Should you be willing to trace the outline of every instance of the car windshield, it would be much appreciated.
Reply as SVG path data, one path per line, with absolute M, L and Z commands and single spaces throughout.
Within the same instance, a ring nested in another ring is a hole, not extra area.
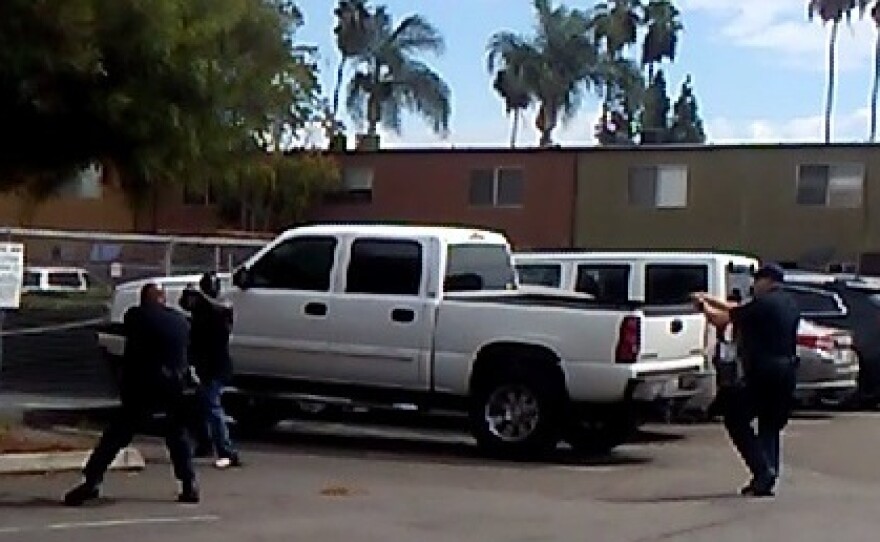
M 446 292 L 465 291 L 477 291 L 508 290 L 516 287 L 516 273 L 508 247 L 504 245 L 482 244 L 461 244 L 449 246 L 447 254 L 447 265 L 444 283 L 444 288 Z

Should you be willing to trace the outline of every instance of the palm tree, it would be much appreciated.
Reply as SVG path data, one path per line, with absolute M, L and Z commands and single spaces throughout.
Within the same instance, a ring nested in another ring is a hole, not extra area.
M 875 41 L 874 76 L 873 84 L 870 101 L 870 128 L 869 142 L 875 142 L 877 130 L 878 102 L 878 94 L 880 94 L 880 0 L 859 0 L 859 8 L 863 17 L 870 7 L 870 17 L 878 31 L 877 37 Z
M 367 135 L 376 136 L 379 123 L 398 134 L 401 130 L 401 114 L 404 109 L 417 113 L 429 122 L 434 132 L 443 135 L 448 133 L 451 110 L 451 90 L 438 74 L 415 56 L 420 53 L 442 54 L 445 48 L 444 41 L 439 31 L 425 19 L 419 15 L 408 16 L 395 27 L 386 9 L 383 5 L 375 10 L 371 17 L 369 44 L 354 57 L 358 67 L 348 85 L 347 108 L 355 122 L 367 122 Z
M 332 105 L 332 115 L 334 121 L 338 121 L 338 114 L 339 100 L 346 66 L 349 61 L 365 51 L 370 39 L 370 13 L 368 9 L 366 0 L 340 0 L 334 12 L 337 22 L 334 31 L 336 38 L 336 45 L 341 57 L 338 66 Z
M 541 134 L 540 145 L 545 148 L 552 145 L 552 134 L 561 119 L 565 123 L 573 119 L 581 104 L 585 91 L 601 87 L 609 79 L 607 63 L 601 54 L 594 34 L 591 30 L 589 16 L 583 11 L 570 9 L 564 6 L 552 7 L 549 0 L 534 0 L 537 22 L 537 30 L 535 36 L 525 37 L 506 31 L 496 33 L 491 37 L 487 47 L 488 55 L 487 62 L 490 73 L 496 73 L 506 69 L 518 74 L 524 90 L 539 107 L 535 125 Z
M 828 78 L 825 115 L 825 143 L 831 143 L 831 122 L 833 111 L 833 102 L 835 89 L 836 69 L 836 46 L 840 22 L 845 21 L 850 22 L 853 12 L 857 7 L 859 0 L 809 0 L 808 7 L 808 16 L 811 21 L 817 15 L 824 24 L 831 23 L 831 32 L 829 38 L 828 63 Z
M 600 40 L 604 41 L 607 51 L 612 58 L 620 58 L 625 48 L 636 43 L 638 39 L 638 29 L 642 22 L 641 14 L 643 7 L 640 0 L 611 0 L 610 3 L 601 3 L 595 6 L 592 17 L 592 24 Z
M 531 105 L 532 99 L 529 93 L 523 78 L 523 74 L 516 71 L 516 67 L 512 66 L 498 71 L 494 80 L 493 87 L 502 98 L 504 100 L 507 113 L 513 115 L 510 143 L 511 148 L 515 148 L 522 112 Z
M 650 0 L 644 9 L 644 23 L 648 27 L 642 46 L 642 65 L 648 67 L 648 81 L 653 81 L 656 65 L 662 63 L 664 59 L 675 60 L 678 42 L 678 35 L 684 28 L 680 18 L 680 12 L 670 0 Z

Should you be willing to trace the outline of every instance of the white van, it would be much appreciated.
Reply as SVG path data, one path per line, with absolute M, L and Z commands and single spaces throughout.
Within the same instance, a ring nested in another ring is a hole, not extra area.
M 655 306 L 669 306 L 689 303 L 693 292 L 706 292 L 718 297 L 740 300 L 749 298 L 753 272 L 761 265 L 757 258 L 740 254 L 705 252 L 621 252 L 540 252 L 514 254 L 514 260 L 521 284 L 554 288 L 585 293 L 607 302 L 635 302 Z M 707 354 L 703 375 L 693 384 L 700 392 L 684 406 L 684 410 L 706 413 L 716 393 L 715 375 Z M 708 354 L 714 346 L 714 335 L 708 338 Z
M 22 289 L 23 293 L 87 293 L 90 287 L 90 277 L 88 271 L 82 268 L 72 267 L 28 267 L 24 269 Z

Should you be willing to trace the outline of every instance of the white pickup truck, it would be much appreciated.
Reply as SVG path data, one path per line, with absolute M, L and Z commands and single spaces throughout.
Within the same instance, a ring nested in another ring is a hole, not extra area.
M 621 443 L 634 426 L 636 405 L 690 392 L 679 385 L 703 367 L 705 321 L 692 307 L 641 308 L 635 303 L 605 303 L 579 293 L 520 288 L 507 239 L 499 234 L 460 227 L 360 226 L 305 226 L 282 233 L 237 270 L 222 295 L 234 307 L 235 319 L 231 348 L 236 370 L 233 396 L 248 397 L 249 410 L 243 410 L 244 402 L 230 402 L 234 419 L 272 425 L 288 413 L 281 405 L 302 402 L 397 407 L 420 411 L 453 410 L 468 412 L 473 436 L 484 450 L 506 456 L 531 455 L 554 447 L 563 439 L 584 449 L 607 450 Z M 99 342 L 111 358 L 120 356 L 124 343 L 119 327 L 125 311 L 137 302 L 138 291 L 145 281 L 122 284 L 114 294 L 110 323 L 99 332 Z M 150 280 L 164 285 L 170 304 L 176 304 L 180 290 L 199 277 L 169 277 Z

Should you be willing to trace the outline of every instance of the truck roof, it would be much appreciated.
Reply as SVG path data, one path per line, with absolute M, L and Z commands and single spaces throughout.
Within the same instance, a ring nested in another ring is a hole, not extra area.
M 532 252 L 518 252 L 514 254 L 515 259 L 522 260 L 551 260 L 564 261 L 597 260 L 605 259 L 612 260 L 633 260 L 637 261 L 662 259 L 667 260 L 680 260 L 686 262 L 695 261 L 716 260 L 725 262 L 732 261 L 736 263 L 746 265 L 756 263 L 758 259 L 749 255 L 724 252 L 653 251 L 582 251 Z
M 314 235 L 369 235 L 381 237 L 422 237 L 433 238 L 451 244 L 476 243 L 497 244 L 507 244 L 507 238 L 502 234 L 482 229 L 453 226 L 437 226 L 366 224 L 325 224 L 319 225 L 301 226 L 288 230 L 280 235 L 284 238 L 293 236 Z

